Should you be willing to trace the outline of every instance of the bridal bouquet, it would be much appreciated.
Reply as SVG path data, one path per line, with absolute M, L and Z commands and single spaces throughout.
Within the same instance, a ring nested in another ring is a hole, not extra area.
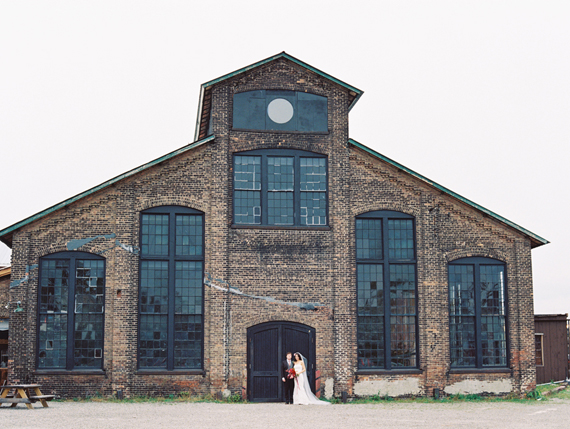
M 292 379 L 293 379 L 297 376 L 296 372 L 294 368 L 290 368 L 292 369 L 288 369 L 288 371 L 287 378 Z

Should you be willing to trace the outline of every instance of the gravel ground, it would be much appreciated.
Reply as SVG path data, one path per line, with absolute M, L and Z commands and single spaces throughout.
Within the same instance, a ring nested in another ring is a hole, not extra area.
M 168 428 L 172 427 L 209 428 L 307 428 L 429 428 L 438 427 L 461 428 L 570 428 L 570 401 L 553 399 L 546 402 L 535 402 L 526 404 L 501 402 L 453 403 L 390 403 L 355 405 L 309 406 L 293 406 L 282 404 L 227 404 L 205 403 L 138 403 L 52 402 L 49 408 L 43 408 L 36 403 L 33 410 L 28 410 L 23 404 L 11 409 L 3 405 L 0 410 L 0 428 L 77 428 L 81 429 L 98 428 Z

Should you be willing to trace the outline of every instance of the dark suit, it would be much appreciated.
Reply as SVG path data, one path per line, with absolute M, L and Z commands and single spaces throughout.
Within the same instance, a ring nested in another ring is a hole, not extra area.
M 293 368 L 294 363 L 291 359 L 291 365 L 289 366 L 286 359 L 282 363 L 282 377 L 285 378 L 284 387 L 284 398 L 286 403 L 289 404 L 293 403 L 294 379 L 290 379 L 287 377 L 288 373 L 288 369 Z

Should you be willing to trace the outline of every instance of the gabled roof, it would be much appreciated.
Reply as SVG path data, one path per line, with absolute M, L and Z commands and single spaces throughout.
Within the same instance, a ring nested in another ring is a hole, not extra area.
M 23 220 L 14 224 L 11 226 L 0 231 L 0 240 L 11 248 L 12 242 L 12 236 L 14 231 L 32 222 L 50 214 L 81 199 L 110 186 L 120 181 L 136 174 L 192 149 L 214 140 L 214 135 L 202 140 L 194 142 L 174 151 L 113 178 L 94 187 L 57 204 Z
M 410 175 L 463 203 L 474 208 L 480 212 L 512 228 L 525 235 L 530 239 L 532 248 L 534 248 L 549 243 L 549 241 L 512 222 L 505 218 L 495 213 L 448 189 L 410 169 L 354 140 L 350 138 L 348 143 L 385 162 Z
M 215 85 L 221 82 L 276 60 L 283 58 L 303 67 L 347 89 L 350 95 L 349 111 L 362 95 L 363 91 L 356 88 L 290 55 L 284 52 L 278 54 L 255 63 L 202 84 L 201 89 L 196 129 L 195 134 L 195 140 L 205 138 L 208 131 L 211 103 L 211 88 Z

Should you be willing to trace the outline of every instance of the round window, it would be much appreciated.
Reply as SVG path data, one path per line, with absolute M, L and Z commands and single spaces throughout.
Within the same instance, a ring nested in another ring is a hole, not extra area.
M 279 124 L 283 124 L 289 122 L 293 116 L 294 112 L 293 106 L 290 102 L 285 99 L 281 98 L 276 98 L 269 103 L 267 110 L 268 115 L 270 119 L 274 122 Z

